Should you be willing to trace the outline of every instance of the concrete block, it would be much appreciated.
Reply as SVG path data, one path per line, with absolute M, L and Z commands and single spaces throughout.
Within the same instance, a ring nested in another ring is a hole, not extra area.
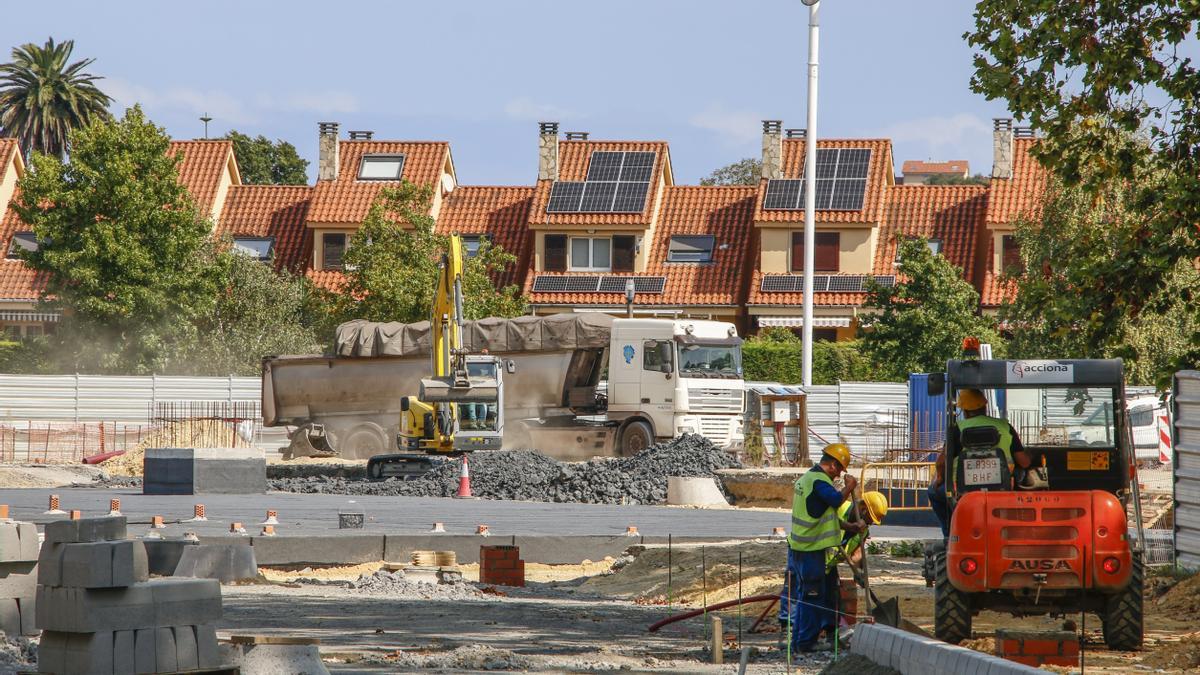
M 131 630 L 167 626 L 203 624 L 221 618 L 221 600 L 219 584 L 215 580 L 170 578 L 141 582 L 125 588 L 95 589 L 39 586 L 36 607 L 37 627 L 46 630 L 73 632 L 92 632 L 102 630 Z
M 66 657 L 69 647 L 70 638 L 72 634 L 52 631 L 44 631 L 41 636 L 37 656 L 38 671 L 42 673 L 66 673 Z
M 113 668 L 113 673 L 131 673 L 136 672 L 136 662 L 135 631 L 127 630 L 114 631 L 113 650 L 114 661 Z
M 195 626 L 181 626 L 173 628 L 177 666 L 177 670 L 194 670 L 199 668 L 196 633 Z
M 666 501 L 668 505 L 713 506 L 728 506 L 728 502 L 713 478 L 709 477 L 682 477 L 670 476 L 668 480 L 667 496 Z
M 215 545 L 205 544 L 185 548 L 172 576 L 214 579 L 224 583 L 257 578 L 258 572 L 255 551 L 248 543 L 237 544 Z
M 58 520 L 45 524 L 45 543 L 83 543 L 122 540 L 127 538 L 126 518 L 122 516 L 105 516 L 107 517 L 84 518 L 77 520 Z
M 0 597 L 31 597 L 36 593 L 37 579 L 37 561 L 21 561 L 0 563 Z
M 0 562 L 32 561 L 38 558 L 39 544 L 37 529 L 33 523 L 14 521 L 0 521 Z
M 135 672 L 139 674 L 157 672 L 156 651 L 156 644 L 155 640 L 156 628 L 146 628 L 134 631 L 134 648 Z
M 353 564 L 383 560 L 385 553 L 385 536 L 381 534 L 347 534 L 320 538 L 317 542 L 309 538 L 298 536 L 251 537 L 257 565 L 274 565 L 303 564 L 312 565 Z M 479 545 L 476 537 L 475 547 Z
M 222 657 L 220 648 L 218 644 L 214 625 L 209 624 L 195 625 L 197 652 L 200 668 L 213 668 L 222 665 L 226 660 Z
M 241 675 L 274 675 L 278 673 L 304 673 L 308 675 L 329 675 L 320 657 L 318 644 L 310 645 L 243 645 L 241 658 L 238 664 Z
M 147 582 L 153 589 L 156 626 L 171 626 L 204 624 L 219 620 L 222 615 L 221 593 L 219 582 L 211 579 L 167 578 Z
M 61 633 L 49 631 L 43 633 L 38 652 L 38 668 L 41 673 L 100 675 L 111 675 L 115 672 L 132 672 L 130 671 L 115 671 L 114 634 L 108 630 L 94 633 Z
M 265 456 L 261 450 L 241 448 L 163 448 L 147 450 L 144 465 L 143 494 L 263 494 L 267 489 Z
M 176 646 L 173 629 L 169 627 L 160 627 L 155 630 L 156 664 L 157 672 L 174 672 L 180 670 L 177 658 Z
M 35 596 L 32 594 L 26 597 L 16 598 L 0 598 L 0 630 L 9 636 L 28 635 L 36 635 L 38 631 L 35 624 L 36 601 Z
M 39 584 L 49 586 L 61 586 L 62 562 L 66 544 L 47 542 L 42 546 L 38 560 L 38 575 L 37 580 Z
M 21 634 L 28 636 L 35 636 L 40 632 L 36 625 L 36 592 L 26 597 L 16 599 L 20 613 L 21 619 Z
M 114 588 L 125 587 L 148 579 L 148 568 L 145 548 L 141 540 L 122 540 L 58 545 L 63 547 L 61 578 L 58 585 L 85 588 Z
M 184 550 L 188 547 L 197 545 L 198 541 L 181 539 L 163 539 L 159 540 L 143 540 L 147 557 L 149 573 L 156 576 L 169 576 L 173 575 Z

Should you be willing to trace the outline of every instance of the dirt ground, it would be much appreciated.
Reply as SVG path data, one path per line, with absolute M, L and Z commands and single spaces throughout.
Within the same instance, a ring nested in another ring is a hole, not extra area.
M 0 468 L 0 488 L 48 488 L 69 486 L 75 484 L 92 484 L 103 471 L 97 466 L 79 464 L 2 464 Z

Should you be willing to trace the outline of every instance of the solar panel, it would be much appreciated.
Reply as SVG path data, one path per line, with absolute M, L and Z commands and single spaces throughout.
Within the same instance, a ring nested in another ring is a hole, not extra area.
M 894 286 L 896 277 L 892 275 L 813 275 L 814 292 L 862 292 L 868 279 L 873 279 L 878 283 L 886 287 Z M 803 293 L 803 275 L 797 274 L 790 275 L 765 275 L 762 280 L 760 286 L 762 292 L 786 292 Z
M 768 275 L 763 277 L 761 284 L 761 291 L 766 292 L 791 292 L 795 290 L 795 276 L 787 275 L 789 276 Z
M 829 292 L 858 292 L 862 290 L 863 282 L 863 277 L 856 275 L 839 275 L 833 276 L 829 279 Z
M 650 181 L 655 157 L 653 152 L 626 152 L 619 179 L 623 182 L 635 182 L 646 183 Z
M 533 293 L 586 293 L 590 292 L 613 293 L 624 293 L 627 280 L 633 279 L 636 293 L 660 294 L 664 291 L 666 276 L 631 276 L 569 275 L 539 275 L 535 277 L 532 289 Z
M 838 158 L 836 178 L 867 178 L 871 151 L 867 149 L 842 149 Z
M 648 183 L 633 183 L 623 182 L 617 184 L 616 197 L 611 210 L 616 213 L 639 213 L 643 210 L 648 189 Z
M 867 148 L 821 148 L 816 153 L 816 183 L 815 208 L 819 210 L 835 210 L 858 211 L 863 207 L 871 150 Z M 778 179 L 769 181 L 762 207 L 767 210 L 799 210 L 805 207 L 805 181 L 797 179 Z
M 608 212 L 612 211 L 614 198 L 616 193 L 618 183 L 614 181 L 590 181 L 586 183 L 581 205 L 578 211 L 585 212 Z
M 605 152 L 597 151 L 592 153 L 586 180 L 591 181 L 616 181 L 620 179 L 621 169 L 626 152 Z
M 641 276 L 637 277 L 621 276 L 607 276 L 600 279 L 599 292 L 610 293 L 624 293 L 627 281 L 633 279 L 636 293 L 662 293 L 665 287 L 666 278 L 662 276 Z
M 862 209 L 865 193 L 866 179 L 838 179 L 837 184 L 837 190 L 831 194 L 828 208 L 832 210 L 844 210 L 857 211 Z M 822 197 L 818 189 L 818 200 Z
M 876 283 L 884 287 L 895 287 L 896 279 L 895 275 L 878 275 L 874 277 Z
M 803 182 L 802 180 L 780 179 L 768 180 L 767 190 L 764 200 L 763 208 L 770 210 L 791 210 L 796 209 Z
M 555 182 L 552 187 L 550 198 L 547 208 L 547 212 L 578 212 L 586 183 L 580 182 Z

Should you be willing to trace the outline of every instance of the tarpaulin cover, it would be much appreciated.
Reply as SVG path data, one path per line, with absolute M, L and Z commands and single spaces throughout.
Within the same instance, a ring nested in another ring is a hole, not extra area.
M 511 319 L 493 318 L 465 322 L 463 328 L 463 346 L 471 352 L 503 353 L 537 351 L 557 351 L 608 347 L 613 317 L 598 311 L 544 316 L 523 316 Z M 356 320 L 339 325 L 335 335 L 334 354 L 341 357 L 414 356 L 430 354 L 431 346 L 430 325 L 427 321 L 409 324 L 394 322 L 385 323 Z

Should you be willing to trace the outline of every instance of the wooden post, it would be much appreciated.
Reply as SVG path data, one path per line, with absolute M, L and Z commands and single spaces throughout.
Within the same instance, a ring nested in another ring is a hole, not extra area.
M 711 655 L 713 664 L 723 664 L 723 637 L 722 620 L 719 615 L 715 614 L 711 616 Z

